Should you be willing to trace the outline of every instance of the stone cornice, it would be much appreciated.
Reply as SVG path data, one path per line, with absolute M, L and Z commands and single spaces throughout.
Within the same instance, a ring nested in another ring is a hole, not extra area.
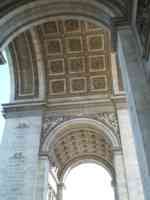
M 27 102 L 21 103 L 14 103 L 4 104 L 2 105 L 3 109 L 2 111 L 3 115 L 5 118 L 18 117 L 24 115 L 36 115 L 41 114 L 42 110 L 43 112 L 45 108 L 45 102 L 43 101 L 38 101 L 36 102 L 31 102 L 25 103 Z
M 115 17 L 111 19 L 111 27 L 112 25 L 111 29 L 112 45 L 112 50 L 115 51 L 116 51 L 117 47 L 117 30 L 119 29 L 123 29 L 131 25 L 130 24 L 128 17 Z
M 112 111 L 114 108 L 114 104 L 116 108 L 116 106 L 123 107 L 127 107 L 127 100 L 125 94 L 121 94 L 123 95 L 112 96 L 105 98 L 100 98 L 100 96 L 96 96 L 98 97 L 94 99 L 88 99 L 88 97 L 86 97 L 86 99 L 79 98 L 75 98 L 74 101 L 72 97 L 71 101 L 69 98 L 69 101 L 64 101 L 68 98 L 64 98 L 59 101 L 57 100 L 59 99 L 53 99 L 53 101 L 48 102 L 47 107 L 48 110 L 55 111 L 61 111 L 64 113 L 69 111 L 73 112 L 81 111 L 82 109 L 82 112 L 86 109 L 88 108 L 89 113 L 92 109 L 92 112 L 98 110 L 96 111 L 103 110 Z
M 112 27 L 118 28 L 121 27 L 128 26 L 130 23 L 127 17 L 114 17 L 114 19 L 113 17 L 111 21 Z

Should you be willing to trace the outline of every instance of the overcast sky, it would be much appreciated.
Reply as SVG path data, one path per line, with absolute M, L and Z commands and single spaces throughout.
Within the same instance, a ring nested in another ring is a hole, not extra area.
M 96 164 L 91 163 L 88 164 L 82 164 L 75 168 L 71 171 L 66 179 L 65 184 L 66 188 L 64 191 L 64 200 L 114 200 L 114 194 L 113 189 L 111 185 L 111 178 L 107 171 L 102 167 Z
M 4 122 L 4 118 L 2 117 L 1 110 L 1 105 L 2 103 L 6 103 L 9 102 L 10 86 L 9 72 L 8 65 L 6 64 L 4 65 L 0 65 L 0 140 L 1 142 L 2 131 L 3 133 Z

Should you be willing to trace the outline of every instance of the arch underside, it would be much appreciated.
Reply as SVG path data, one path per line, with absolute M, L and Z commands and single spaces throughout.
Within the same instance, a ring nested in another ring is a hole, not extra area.
M 1 35 L 0 47 L 5 46 L 12 38 L 18 32 L 22 32 L 22 30 L 30 27 L 34 24 L 39 24 L 41 20 L 43 20 L 50 16 L 49 12 L 53 16 L 64 15 L 69 16 L 67 15 L 85 16 L 97 19 L 106 25 L 111 25 L 111 17 L 127 17 L 130 11 L 131 4 L 127 1 L 122 2 L 117 0 L 111 1 L 113 2 L 107 1 L 91 1 L 87 0 L 83 2 L 77 0 L 69 1 L 62 1 L 50 0 L 52 1 L 45 0 L 41 1 L 39 0 L 33 1 L 31 0 L 27 2 L 23 0 L 21 1 L 10 0 L 6 2 L 0 3 L 0 7 L 1 15 L 0 26 L 1 30 L 6 33 Z M 4 20 L 3 18 L 4 15 Z
M 67 170 L 76 163 L 81 162 L 85 162 L 88 160 L 92 160 L 103 164 L 110 172 L 112 176 L 114 176 L 113 163 L 113 156 L 114 150 L 120 150 L 120 142 L 118 134 L 113 127 L 111 131 L 111 128 L 107 125 L 105 125 L 104 121 L 97 121 L 92 119 L 86 118 L 76 118 L 78 119 L 73 119 L 60 124 L 53 128 L 49 134 L 44 140 L 41 147 L 40 153 L 48 156 L 50 161 L 50 166 L 58 169 L 57 174 L 60 179 L 62 179 Z
M 24 5 L 29 4 L 33 2 L 33 0 L 28 0 L 28 2 L 27 2 L 24 0 L 19 0 L 21 1 L 15 0 L 8 0 L 10 1 L 1 2 L 0 5 L 1 15 L 2 16 L 7 13 L 11 11 Z M 129 2 L 127 0 L 125 1 L 114 0 L 111 2 L 108 0 L 104 1 L 100 1 L 98 2 L 104 3 L 113 10 L 117 12 L 117 10 L 127 15 L 127 11 L 129 12 L 128 8 L 129 6 Z
M 33 100 L 41 100 L 46 99 L 52 105 L 62 104 L 67 104 L 74 99 L 75 103 L 82 101 L 91 101 L 101 99 L 107 99 L 114 93 L 112 72 L 111 59 L 111 36 L 109 31 L 98 25 L 85 20 L 82 20 L 74 18 L 60 18 L 58 17 L 49 19 L 48 21 L 40 25 L 34 27 L 20 34 L 9 44 L 9 52 L 10 56 L 9 63 L 11 63 L 13 74 L 12 94 L 11 99 L 17 102 L 24 100 L 30 101 Z M 117 65 L 118 87 L 121 93 L 123 90 L 119 67 Z
M 117 98 L 124 97 L 123 88 L 121 82 L 122 81 L 117 64 L 113 67 L 112 60 L 111 35 L 107 21 L 109 17 L 107 16 L 106 24 L 101 25 L 95 21 L 80 17 L 64 16 L 66 17 L 54 17 L 47 18 L 22 32 L 9 43 L 8 47 L 9 61 L 12 67 L 14 84 L 12 84 L 12 91 L 14 91 L 11 98 L 13 103 L 27 103 L 39 101 L 44 101 L 47 105 L 47 113 L 54 112 L 62 112 L 62 117 L 56 118 L 53 123 L 49 118 L 43 121 L 43 127 L 41 135 L 41 144 L 40 155 L 44 154 L 48 155 L 52 167 L 58 168 L 58 177 L 60 178 L 71 165 L 76 162 L 89 159 L 104 163 L 110 170 L 113 174 L 113 150 L 116 148 L 120 149 L 120 141 L 118 131 L 118 126 L 115 126 L 114 118 L 115 114 L 115 107 L 113 106 L 112 97 L 115 97 L 115 93 L 114 82 L 118 84 Z M 65 116 L 61 110 L 65 108 L 67 109 L 78 108 L 78 112 L 77 122 L 73 121 L 71 125 L 67 124 L 71 118 L 69 114 L 65 114 L 68 120 L 64 121 Z M 90 121 L 89 112 L 89 107 L 91 107 L 93 119 L 96 112 L 96 118 L 101 121 Z M 80 119 L 81 112 L 84 104 L 84 113 L 83 118 L 88 116 L 89 119 Z M 97 110 L 92 110 L 97 105 L 103 109 L 105 113 Z M 106 106 L 111 103 L 111 112 Z M 101 112 L 100 116 L 98 112 Z
M 88 159 L 90 160 L 94 160 L 98 162 L 100 162 L 104 164 L 104 166 L 109 167 L 109 168 L 112 173 L 113 165 L 113 155 L 112 146 L 102 135 L 98 134 L 97 135 L 94 131 L 84 130 L 80 129 L 82 130 L 74 131 L 73 131 L 62 137 L 58 138 L 56 142 L 53 142 L 52 151 L 50 148 L 49 153 L 50 157 L 49 155 L 50 162 L 52 162 L 56 168 L 58 163 L 58 176 L 59 178 L 65 174 L 65 171 L 74 164 L 80 161 L 84 162 Z

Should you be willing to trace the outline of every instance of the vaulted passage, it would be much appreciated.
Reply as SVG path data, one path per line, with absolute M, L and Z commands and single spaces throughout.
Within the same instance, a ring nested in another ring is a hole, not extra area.
M 9 44 L 9 48 L 14 68 L 15 90 L 14 98 L 17 100 L 22 100 L 25 96 L 27 99 L 36 98 L 40 98 L 43 92 L 40 88 L 44 88 L 47 96 L 46 96 L 51 106 L 53 105 L 65 103 L 69 104 L 73 101 L 77 104 L 78 98 L 76 97 L 80 96 L 80 101 L 99 99 L 107 98 L 114 93 L 119 93 L 123 92 L 123 89 L 119 66 L 112 66 L 112 62 L 115 62 L 115 58 L 113 58 L 111 43 L 111 35 L 109 31 L 101 26 L 85 20 L 71 19 L 63 19 L 63 17 L 54 20 L 52 19 L 41 25 L 36 26 L 18 36 Z M 42 74 L 45 78 L 45 83 L 44 87 L 42 86 L 43 82 L 41 82 Z M 112 86 L 116 81 L 116 87 Z
M 20 8 L 13 12 L 0 22 L 0 50 L 2 45 L 6 47 L 11 79 L 11 91 L 10 104 L 3 104 L 4 114 L 7 120 L 0 150 L 0 196 L 7 200 L 62 200 L 86 199 L 95 200 L 103 198 L 107 200 L 150 200 L 145 198 L 145 191 L 147 191 L 143 185 L 149 177 L 147 167 L 139 168 L 137 156 L 142 159 L 142 165 L 146 164 L 146 158 L 143 152 L 143 140 L 148 144 L 149 123 L 145 123 L 145 114 L 147 117 L 147 109 L 150 104 L 149 98 L 145 95 L 148 90 L 143 69 L 136 42 L 132 31 L 128 25 L 131 8 L 127 1 L 121 2 L 117 0 L 112 2 L 106 1 L 87 0 L 81 1 L 73 0 L 57 1 L 37 0 L 27 6 L 20 4 Z M 69 179 L 73 176 L 82 178 L 75 181 L 74 190 L 81 184 L 79 192 L 73 192 L 70 197 L 67 192 L 74 181 Z M 131 112 L 135 137 L 134 138 L 128 110 L 128 105 Z M 145 137 L 141 138 L 141 127 L 146 127 Z M 0 52 L 0 63 L 5 62 Z M 90 188 L 86 186 L 83 180 L 91 184 Z M 126 26 L 122 28 L 118 25 L 122 22 Z M 94 192 L 88 193 L 94 185 Z M 144 172 L 141 180 L 140 170 Z M 81 169 L 81 175 L 75 174 Z M 135 150 L 135 143 L 140 144 Z M 63 186 L 66 185 L 66 192 Z M 96 191 L 99 191 L 95 198 Z M 146 107 L 144 101 L 147 101 Z M 137 110 L 139 114 L 137 118 Z

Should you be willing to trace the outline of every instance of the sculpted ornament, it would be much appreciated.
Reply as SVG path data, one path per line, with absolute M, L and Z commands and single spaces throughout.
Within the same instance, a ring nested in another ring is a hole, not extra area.
M 15 128 L 20 129 L 30 128 L 29 127 L 29 125 L 25 122 L 19 122 L 18 126 Z
M 115 113 L 103 112 L 105 113 L 101 113 L 97 114 L 97 119 L 98 121 L 102 121 L 106 123 L 106 124 L 111 127 L 116 131 L 114 132 L 118 132 L 118 123 L 117 118 Z
M 62 116 L 58 117 L 56 116 L 52 117 L 54 116 L 45 116 L 43 126 L 43 131 L 42 131 L 45 136 L 46 133 L 46 136 L 48 132 L 49 134 L 51 130 L 58 125 L 64 121 L 64 117 Z
M 52 130 L 53 129 L 60 124 L 64 122 L 72 119 L 83 118 L 89 118 L 94 119 L 98 121 L 100 121 L 104 123 L 110 127 L 117 133 L 118 131 L 118 123 L 117 118 L 115 113 L 111 112 L 103 112 L 105 113 L 91 114 L 83 114 L 85 113 L 69 116 L 59 116 L 55 115 L 51 116 L 52 115 L 46 115 L 44 118 L 43 128 L 42 133 L 43 136 L 47 136 Z

